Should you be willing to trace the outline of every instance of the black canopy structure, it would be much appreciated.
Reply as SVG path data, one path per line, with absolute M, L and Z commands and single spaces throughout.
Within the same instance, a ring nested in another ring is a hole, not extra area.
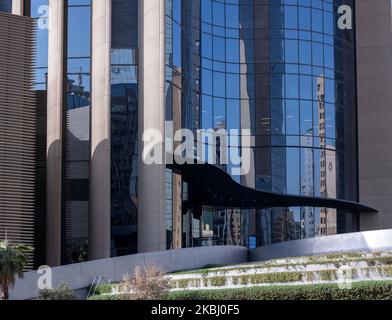
M 237 182 L 228 174 L 218 166 L 205 163 L 201 164 L 191 164 L 191 161 L 186 161 L 185 165 L 176 163 L 167 166 L 170 168 L 180 170 L 184 178 L 193 185 L 194 196 L 200 199 L 203 205 L 219 207 L 244 208 L 257 208 L 288 207 L 317 207 L 334 208 L 344 210 L 348 212 L 369 213 L 377 213 L 377 210 L 359 203 L 350 201 L 307 196 L 289 195 L 263 191 L 245 186 Z

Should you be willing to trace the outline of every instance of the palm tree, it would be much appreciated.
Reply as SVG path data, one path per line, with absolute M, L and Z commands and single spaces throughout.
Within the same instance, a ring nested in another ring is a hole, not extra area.
M 20 245 L 12 246 L 9 241 L 5 240 L 0 242 L 0 287 L 2 294 L 2 300 L 9 300 L 9 289 L 13 287 L 16 280 L 16 276 L 23 277 L 23 271 L 28 259 L 27 252 L 31 251 L 31 248 L 27 246 L 19 244 Z

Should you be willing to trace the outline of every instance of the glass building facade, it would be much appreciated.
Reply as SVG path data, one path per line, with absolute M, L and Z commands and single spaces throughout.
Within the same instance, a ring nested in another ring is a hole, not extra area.
M 0 3 L 0 12 L 11 13 L 12 11 L 12 0 L 1 0 Z
M 65 91 L 66 107 L 63 111 L 64 126 L 63 163 L 63 178 L 62 237 L 63 241 L 62 258 L 64 263 L 78 262 L 87 258 L 87 252 L 82 250 L 87 244 L 88 234 L 89 192 L 90 133 L 90 85 L 91 77 L 90 73 L 91 57 L 91 0 L 68 0 L 65 4 L 66 30 L 64 62 L 66 72 L 65 79 Z
M 180 166 L 166 166 L 163 183 L 153 190 L 141 188 L 145 182 L 140 164 L 141 127 L 150 121 L 148 113 L 161 112 L 160 106 L 150 106 L 140 97 L 161 80 L 153 79 L 154 85 L 147 84 L 145 59 L 149 63 L 159 55 L 162 42 L 146 41 L 144 18 L 140 14 L 148 15 L 138 0 L 108 0 L 103 6 L 91 0 L 25 0 L 24 14 L 37 20 L 37 39 L 36 78 L 37 103 L 46 108 L 46 96 L 51 89 L 47 79 L 52 79 L 52 88 L 63 84 L 60 99 L 53 99 L 47 109 L 55 119 L 54 130 L 46 132 L 46 123 L 42 122 L 43 133 L 60 140 L 60 157 L 47 153 L 48 167 L 60 171 L 57 179 L 48 179 L 57 199 L 47 206 L 56 212 L 46 212 L 55 226 L 61 225 L 61 242 L 52 253 L 57 264 L 57 252 L 61 250 L 61 263 L 72 263 L 87 259 L 90 239 L 96 239 L 98 253 L 96 257 L 118 256 L 136 253 L 140 250 L 140 217 L 156 216 L 160 227 L 146 228 L 160 234 L 153 240 L 143 236 L 144 246 L 156 250 L 156 242 L 166 245 L 166 249 L 215 245 L 239 245 L 253 247 L 285 241 L 358 231 L 358 214 L 355 206 L 304 206 L 284 199 L 316 199 L 318 204 L 334 200 L 358 204 L 358 174 L 355 30 L 337 29 L 338 7 L 343 4 L 355 7 L 354 0 L 165 0 L 164 17 L 164 53 L 164 102 L 157 98 L 164 109 L 164 120 L 173 122 L 173 131 L 186 127 L 196 135 L 201 130 L 238 130 L 240 134 L 235 143 L 217 135 L 219 148 L 212 149 L 219 160 L 224 157 L 221 146 L 227 144 L 229 153 L 243 155 L 246 140 L 250 137 L 250 170 L 243 175 L 234 175 L 232 170 L 240 167 L 239 163 L 218 164 L 219 169 L 235 184 L 238 198 L 242 197 L 240 189 L 244 187 L 283 200 L 276 206 L 256 206 L 253 200 L 237 206 L 223 205 L 225 201 L 207 202 L 195 180 Z M 49 5 L 64 22 L 52 28 L 55 45 L 49 43 Z M 48 51 L 64 61 L 59 69 L 48 63 Z M 144 208 L 138 199 L 148 199 L 150 192 L 163 192 L 166 196 L 151 194 L 152 204 Z M 0 0 L 0 10 L 10 11 L 10 2 Z M 212 140 L 199 141 L 208 152 Z M 58 241 L 57 228 L 48 238 Z M 207 186 L 217 182 L 206 175 Z M 100 89 L 111 93 L 102 99 Z M 61 118 L 54 112 L 61 104 Z M 101 231 L 108 245 L 100 243 Z M 158 31 L 153 25 L 146 36 Z M 101 19 L 93 19 L 93 14 L 106 16 Z M 161 224 L 165 224 L 165 235 L 161 235 Z M 147 57 L 150 48 L 157 51 Z M 40 171 L 46 172 L 44 161 Z
M 260 190 L 281 194 L 357 201 L 357 137 L 356 108 L 355 31 L 337 29 L 338 7 L 343 4 L 354 6 L 353 1 L 305 0 L 273 0 L 269 1 L 249 0 L 214 0 L 192 1 L 166 0 L 166 106 L 167 120 L 179 121 L 183 127 L 196 131 L 200 129 L 249 129 L 253 138 L 251 171 L 245 176 L 232 176 L 238 183 Z M 181 212 L 189 225 L 190 233 L 183 230 L 184 244 L 201 245 L 208 243 L 267 244 L 284 241 L 359 230 L 357 213 L 328 208 L 300 207 L 260 208 L 210 208 L 194 203 L 189 212 Z M 222 166 L 230 175 L 232 166 Z M 176 113 L 180 114 L 180 120 L 176 119 Z
M 36 232 L 35 257 L 36 267 L 45 264 L 46 254 L 45 250 L 46 232 L 46 168 L 47 114 L 47 85 L 48 63 L 48 42 L 49 20 L 49 0 L 26 0 L 24 4 L 24 14 L 33 18 L 36 20 L 36 47 L 35 62 L 34 66 L 35 70 L 34 88 L 36 95 L 36 100 L 37 112 L 36 117 L 37 129 L 36 133 L 37 139 L 36 149 L 37 151 L 36 178 L 36 195 L 35 199 L 36 211 L 36 220 L 35 228 Z
M 62 186 L 61 207 L 61 263 L 65 264 L 79 262 L 87 259 L 87 253 L 89 202 L 90 125 L 91 83 L 91 0 L 66 0 L 63 7 L 65 20 L 64 31 L 64 58 L 63 62 L 64 78 L 64 85 L 62 94 L 64 98 L 64 106 L 62 112 L 62 136 L 64 140 L 62 147 L 62 163 L 61 182 Z M 37 105 L 42 107 L 41 118 L 42 143 L 46 143 L 46 99 L 48 86 L 47 79 L 48 70 L 49 12 L 49 0 L 25 0 L 24 5 L 24 14 L 37 20 L 37 47 L 35 68 L 36 74 L 34 86 L 37 94 Z M 41 203 L 41 210 L 45 211 L 46 204 L 42 196 L 36 201 Z M 44 160 L 39 177 L 45 180 L 45 162 Z M 44 220 L 40 225 L 45 228 Z
M 116 256 L 137 253 L 137 218 L 138 214 L 137 197 L 138 159 L 138 43 L 138 0 L 112 0 L 112 33 L 111 56 L 111 255 Z

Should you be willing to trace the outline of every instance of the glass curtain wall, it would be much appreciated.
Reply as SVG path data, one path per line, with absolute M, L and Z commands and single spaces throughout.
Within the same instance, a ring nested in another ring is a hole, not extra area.
M 138 0 L 112 0 L 112 29 L 111 62 L 111 256 L 117 256 L 137 253 L 137 217 L 138 213 L 137 198 L 138 164 L 138 45 Z
M 357 201 L 357 170 L 355 60 L 355 30 L 341 30 L 337 29 L 338 7 L 343 4 L 354 6 L 353 1 L 331 0 L 202 0 L 190 1 L 166 0 L 166 79 L 167 119 L 181 124 L 184 129 L 250 129 L 255 142 L 252 151 L 251 173 L 241 177 L 233 177 L 236 181 L 250 187 L 277 193 L 342 199 Z M 257 245 L 352 231 L 357 229 L 357 215 L 326 208 L 280 208 L 241 211 L 249 213 L 249 235 L 257 234 Z M 205 208 L 206 218 L 197 214 L 197 210 L 191 204 L 191 212 L 182 213 L 190 225 L 183 229 L 183 235 L 203 234 L 195 231 L 194 222 L 207 234 L 211 233 L 211 216 L 219 216 L 222 210 Z M 200 235 L 196 242 L 205 242 Z M 230 173 L 232 166 L 228 165 L 225 169 Z M 225 209 L 229 217 L 232 209 Z M 189 245 L 193 241 L 182 241 Z
M 90 81 L 91 49 L 91 0 L 66 0 L 65 5 L 66 26 L 65 55 L 65 90 L 66 108 L 64 112 L 65 126 L 64 124 L 63 167 L 63 212 L 62 235 L 63 250 L 62 255 L 63 263 L 73 263 L 84 261 L 87 257 L 88 221 L 89 199 L 89 170 L 90 148 L 90 108 L 91 100 L 90 91 L 91 85 Z
M 12 13 L 12 0 L 0 0 L 0 12 L 11 13 Z

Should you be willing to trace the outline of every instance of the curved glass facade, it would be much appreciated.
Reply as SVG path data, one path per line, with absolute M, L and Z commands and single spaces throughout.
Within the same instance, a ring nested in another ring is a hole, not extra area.
M 236 181 L 249 187 L 276 193 L 357 201 L 357 136 L 356 109 L 355 30 L 341 30 L 337 28 L 338 8 L 342 4 L 354 6 L 353 1 L 329 0 L 228 0 L 224 1 L 214 0 L 192 1 L 166 0 L 166 46 L 167 120 L 174 120 L 174 126 L 191 129 L 249 129 L 254 141 L 251 152 L 251 171 L 243 176 L 232 176 Z M 280 208 L 242 210 L 241 227 L 243 240 L 239 244 L 249 243 L 250 236 L 260 245 L 295 239 L 353 231 L 358 228 L 356 214 L 324 208 L 285 208 Z M 204 213 L 210 209 L 192 208 L 192 219 L 186 218 L 191 225 L 192 239 L 203 239 Z M 232 216 L 235 209 L 226 209 L 227 215 Z M 223 167 L 230 173 L 231 165 Z M 220 228 L 210 227 L 209 232 Z M 183 245 L 191 244 L 183 239 Z

